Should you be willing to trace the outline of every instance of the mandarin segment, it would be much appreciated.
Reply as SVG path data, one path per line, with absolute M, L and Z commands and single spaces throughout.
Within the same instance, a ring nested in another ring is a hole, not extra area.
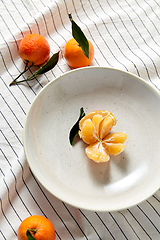
M 97 138 L 95 132 L 95 127 L 93 123 L 90 119 L 86 119 L 83 124 L 81 131 L 79 131 L 79 135 L 81 139 L 82 138 L 85 143 L 90 144 L 95 143 L 93 142 L 97 141 Z
M 102 142 L 97 142 L 93 144 L 92 144 L 87 147 L 86 147 L 85 151 L 88 157 L 92 160 L 93 160 L 98 163 L 105 162 L 109 161 L 110 158 L 108 153 L 106 149 L 106 148 L 103 147 Z
M 92 120 L 93 124 L 95 127 L 95 132 L 97 137 L 99 137 L 99 128 L 100 122 L 101 122 L 103 118 L 102 115 L 98 114 L 97 114 L 93 116 Z
M 106 162 L 110 159 L 109 155 L 115 155 L 119 154 L 124 151 L 125 147 L 124 143 L 127 138 L 127 134 L 124 132 L 117 132 L 109 134 L 113 126 L 115 126 L 117 122 L 116 119 L 112 113 L 108 111 L 100 110 L 96 110 L 86 115 L 80 120 L 79 125 L 79 134 L 80 138 L 82 138 L 85 143 L 89 144 L 89 145 L 85 150 L 87 156 L 92 160 L 98 163 L 102 162 Z
M 116 143 L 124 143 L 125 142 L 127 138 L 127 134 L 124 132 L 116 132 L 111 134 L 110 134 L 106 136 L 103 140 L 104 142 L 107 141 L 105 142 Z
M 112 127 L 116 124 L 116 120 L 114 116 L 112 114 L 108 114 L 110 115 L 105 116 L 102 120 L 99 127 L 99 133 L 100 139 L 103 139 L 106 135 L 107 137 L 107 134 L 111 131 Z
M 125 147 L 125 145 L 121 143 L 109 143 L 103 142 L 103 145 L 107 152 L 112 155 L 117 155 L 124 151 Z
M 96 110 L 94 111 L 89 113 L 84 116 L 79 122 L 79 128 L 81 129 L 82 126 L 84 121 L 87 119 L 91 119 L 92 120 L 94 116 L 98 114 L 102 116 L 103 117 L 111 113 L 109 111 L 101 110 Z

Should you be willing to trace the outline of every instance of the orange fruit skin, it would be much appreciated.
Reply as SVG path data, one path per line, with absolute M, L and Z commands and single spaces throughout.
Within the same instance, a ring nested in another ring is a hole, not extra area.
M 37 232 L 34 234 L 33 235 L 36 239 L 37 240 L 55 240 L 56 236 L 55 230 L 53 225 L 50 220 L 46 218 L 43 216 L 38 215 L 34 215 L 29 217 L 24 220 L 23 220 L 18 229 L 17 236 L 18 240 L 28 240 L 27 236 L 26 235 L 27 229 L 37 229 Z
M 73 38 L 66 43 L 64 51 L 64 56 L 68 64 L 71 68 L 76 68 L 85 67 L 91 64 L 92 61 L 94 57 L 94 48 L 91 42 L 88 39 L 89 45 L 89 58 L 87 58 L 83 52 L 82 48 L 79 45 L 77 41 Z
M 29 61 L 30 63 L 34 63 L 34 65 L 39 65 L 43 64 L 49 59 L 50 55 L 50 47 L 48 41 L 42 36 L 38 34 L 29 34 L 22 39 L 19 45 L 19 54 L 22 59 L 24 62 Z

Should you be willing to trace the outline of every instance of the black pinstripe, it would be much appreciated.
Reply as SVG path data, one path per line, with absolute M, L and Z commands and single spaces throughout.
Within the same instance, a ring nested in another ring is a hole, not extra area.
M 134 215 L 131 210 L 127 209 L 128 211 L 135 220 L 139 225 L 142 229 L 145 234 L 150 238 L 148 239 L 152 239 L 148 233 L 147 231 L 138 220 Z
M 141 239 L 140 238 L 133 227 L 130 223 L 125 215 L 121 212 L 119 212 L 124 218 L 128 224 L 130 228 L 131 228 L 135 235 L 136 235 L 137 239 Z
M 15 230 L 10 222 L 7 217 L 3 210 L 3 207 L 2 200 L 0 197 L 1 210 L 4 217 L 8 224 L 8 225 L 12 230 L 17 237 L 17 235 L 16 230 Z M 2 232 L 3 236 L 4 236 L 4 235 Z
M 0 4 L 5 10 L 5 15 L 2 10 L 1 19 L 6 32 L 1 29 L 0 39 L 4 49 L 0 48 L 0 59 L 1 63 L 0 74 L 0 178 L 1 195 L 0 196 L 1 211 L 0 218 L 0 238 L 10 240 L 8 236 L 16 236 L 17 229 L 13 223 L 13 217 L 19 223 L 23 220 L 24 216 L 35 214 L 41 214 L 53 220 L 56 230 L 57 238 L 63 240 L 74 239 L 78 240 L 84 239 L 95 240 L 99 239 L 106 240 L 114 239 L 118 240 L 127 239 L 131 236 L 135 239 L 151 239 L 158 240 L 160 237 L 160 225 L 158 220 L 160 216 L 160 196 L 159 191 L 143 203 L 130 209 L 123 211 L 110 213 L 92 212 L 88 212 L 81 209 L 76 209 L 55 198 L 45 190 L 26 166 L 25 159 L 21 159 L 20 155 L 23 150 L 22 134 L 23 128 L 23 121 L 30 106 L 34 98 L 46 83 L 54 79 L 60 74 L 64 73 L 67 69 L 63 54 L 55 68 L 41 78 L 37 78 L 34 83 L 30 82 L 12 87 L 7 86 L 13 79 L 13 72 L 19 74 L 22 70 L 13 50 L 13 43 L 18 53 L 18 44 L 19 38 L 23 38 L 26 33 L 36 31 L 37 33 L 46 35 L 51 43 L 61 50 L 61 43 L 65 44 L 71 36 L 71 26 L 68 15 L 72 10 L 72 16 L 77 22 L 93 43 L 96 50 L 94 60 L 94 65 L 101 65 L 101 61 L 107 66 L 120 68 L 134 73 L 141 77 L 145 75 L 145 80 L 149 82 L 159 89 L 160 72 L 159 68 L 160 48 L 159 38 L 160 32 L 160 17 L 158 13 L 160 9 L 160 5 L 158 1 L 136 0 L 124 0 L 120 1 L 116 0 L 108 0 L 104 1 L 96 0 L 57 0 L 53 1 L 49 0 L 44 1 L 39 0 L 39 6 L 32 0 L 25 1 L 19 0 L 10 0 L 6 1 L 2 0 Z M 17 208 L 12 199 L 13 194 L 16 201 L 21 205 L 21 209 Z M 34 70 L 32 68 L 27 74 L 32 74 Z M 99 43 L 98 38 L 103 42 L 102 47 Z M 13 179 L 11 186 L 9 183 L 10 178 Z M 18 23 L 18 18 L 23 25 Z M 42 30 L 41 22 L 44 25 Z M 25 12 L 24 16 L 21 8 Z M 142 27 L 145 32 L 143 35 Z M 55 51 L 51 50 L 52 55 Z M 60 44 L 57 39 L 61 40 Z
M 115 238 L 108 227 L 107 227 L 106 223 L 105 223 L 97 212 L 95 212 L 95 213 L 105 227 L 111 236 L 113 240 L 114 238 L 115 240 Z

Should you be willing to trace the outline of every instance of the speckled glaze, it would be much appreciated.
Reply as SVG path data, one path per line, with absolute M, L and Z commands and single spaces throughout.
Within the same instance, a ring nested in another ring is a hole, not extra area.
M 52 194 L 61 200 L 76 207 L 96 211 L 113 211 L 128 208 L 141 202 L 153 194 L 160 186 L 160 179 L 159 175 L 160 163 L 160 97 L 158 91 L 152 86 L 141 79 L 131 74 L 118 70 L 102 67 L 87 67 L 68 72 L 48 84 L 38 95 L 32 104 L 26 119 L 23 135 L 24 147 L 28 163 L 32 171 L 41 184 Z M 77 137 L 72 147 L 69 142 L 69 131 L 79 116 L 79 111 L 82 106 L 86 114 L 95 110 L 104 110 L 111 111 L 117 119 L 117 125 L 113 127 L 113 131 L 125 131 L 128 137 L 125 143 L 126 147 L 124 152 L 117 156 L 111 156 L 110 162 L 98 164 L 87 158 L 84 150 L 86 145 Z

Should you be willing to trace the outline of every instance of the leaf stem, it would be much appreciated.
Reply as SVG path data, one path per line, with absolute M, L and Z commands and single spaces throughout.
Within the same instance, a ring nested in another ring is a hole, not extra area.
M 28 239 L 29 240 L 36 240 L 36 238 L 31 234 L 33 233 L 34 235 L 37 231 L 37 229 L 27 229 L 26 234 L 26 235 Z
M 28 66 L 29 61 L 27 59 L 24 70 L 25 72 Z
M 14 85 L 18 83 L 21 83 L 26 81 L 30 81 L 34 79 L 36 77 L 32 75 L 33 76 L 28 77 L 25 79 L 18 81 L 16 81 L 10 84 L 11 85 L 9 86 Z
M 27 61 L 25 65 L 24 71 L 21 72 L 9 85 L 9 86 L 13 85 L 17 83 L 16 80 L 27 71 L 35 64 L 33 62 L 28 68 L 28 65 L 29 61 Z
M 27 231 L 29 231 L 33 233 L 36 233 L 37 231 L 37 229 L 27 229 Z
M 70 21 L 73 21 L 72 14 L 70 13 L 68 14 Z
M 23 72 L 15 79 L 11 82 L 9 86 L 14 85 L 18 83 L 21 83 L 26 81 L 30 81 L 34 79 L 34 78 L 47 72 L 50 70 L 57 64 L 59 56 L 59 50 L 57 53 L 53 54 L 51 58 L 41 67 L 35 72 L 30 76 L 29 76 L 25 79 L 18 81 L 16 81 L 23 73 L 30 69 L 33 65 L 33 64 L 27 68 L 27 66 L 25 68 Z M 27 65 L 27 63 L 25 64 Z

